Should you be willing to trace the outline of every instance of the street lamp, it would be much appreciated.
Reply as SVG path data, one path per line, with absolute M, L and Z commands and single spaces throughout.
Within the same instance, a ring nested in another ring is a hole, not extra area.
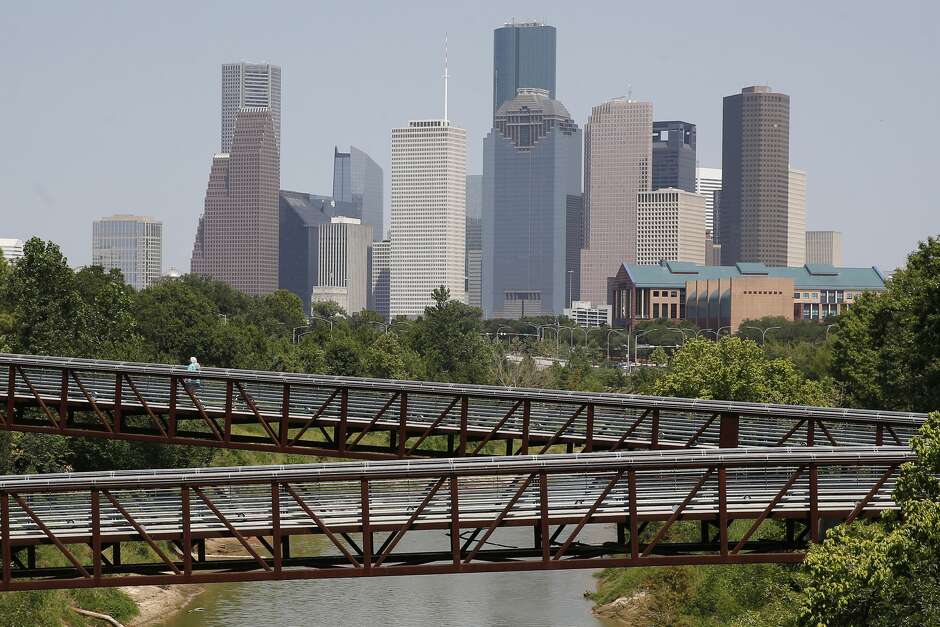
M 718 338 L 717 332 L 715 330 L 711 329 L 700 329 L 696 335 L 707 333 L 711 333 L 716 335 L 715 336 L 716 342 Z
M 648 334 L 652 332 L 657 329 L 650 329 L 643 331 L 637 331 L 634 335 L 634 362 L 638 364 L 638 339 L 642 336 Z M 628 363 L 630 362 L 629 353 L 629 337 L 628 340 L 628 352 L 627 357 Z
M 389 327 L 390 325 L 386 323 L 377 321 L 368 321 L 369 324 L 374 325 L 378 325 L 382 327 L 383 329 L 383 334 L 388 332 Z
M 729 334 L 732 327 L 729 325 L 730 326 L 725 326 L 719 327 L 716 333 L 716 338 L 717 340 L 720 335 L 720 334 L 723 329 L 727 329 Z
M 511 330 L 512 328 L 511 326 L 503 325 L 499 326 L 498 327 L 496 333 L 496 342 L 499 342 L 501 331 L 501 329 L 506 328 Z
M 607 333 L 607 338 L 606 342 L 607 350 L 607 362 L 610 362 L 610 338 L 611 334 L 616 333 L 622 333 L 626 332 L 628 335 L 628 362 L 629 360 L 629 330 L 610 329 Z
M 828 341 L 829 333 L 831 328 L 833 327 L 837 327 L 840 325 L 833 323 L 835 324 L 830 324 L 826 326 L 826 332 L 825 336 L 827 342 Z
M 770 330 L 781 329 L 782 327 L 777 326 L 773 326 L 762 329 L 762 328 L 750 326 L 742 326 L 741 329 L 747 329 L 756 330 L 761 333 L 761 347 L 765 344 L 766 339 L 766 335 Z

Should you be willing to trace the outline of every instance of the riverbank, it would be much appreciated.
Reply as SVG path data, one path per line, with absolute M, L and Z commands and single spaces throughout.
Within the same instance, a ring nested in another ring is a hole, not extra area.
M 135 619 L 130 623 L 129 627 L 146 627 L 163 623 L 168 618 L 183 611 L 193 600 L 197 596 L 206 590 L 201 585 L 173 585 L 171 586 L 132 586 L 118 588 L 125 594 L 137 605 L 139 613 Z

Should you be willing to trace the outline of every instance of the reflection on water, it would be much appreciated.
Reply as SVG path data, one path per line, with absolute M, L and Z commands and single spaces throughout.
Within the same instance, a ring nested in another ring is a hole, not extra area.
M 591 602 L 583 598 L 583 592 L 594 589 L 595 581 L 590 571 L 566 571 L 439 575 L 245 583 L 215 585 L 196 597 L 189 608 L 166 623 L 166 627 L 277 626 L 339 625 L 392 626 L 396 625 L 457 627 L 483 625 L 502 626 L 598 626 L 604 624 L 591 615 Z M 408 534 L 399 546 L 403 550 L 418 550 L 429 543 L 436 549 L 439 545 L 424 534 Z M 531 542 L 531 530 L 512 528 L 499 537 L 501 542 Z

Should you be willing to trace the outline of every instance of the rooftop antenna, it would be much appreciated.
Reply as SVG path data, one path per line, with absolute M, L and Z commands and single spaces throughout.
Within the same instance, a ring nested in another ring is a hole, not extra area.
M 632 103 L 632 85 L 628 85 L 627 94 L 627 100 Z
M 444 121 L 448 122 L 448 81 L 449 77 L 448 70 L 448 40 L 447 35 L 445 32 L 444 49 L 444 72 L 443 76 L 444 82 Z

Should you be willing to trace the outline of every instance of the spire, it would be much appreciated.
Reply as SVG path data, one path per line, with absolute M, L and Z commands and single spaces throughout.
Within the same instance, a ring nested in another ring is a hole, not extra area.
M 449 76 L 448 71 L 448 44 L 447 35 L 445 32 L 444 47 L 444 72 L 443 76 L 444 82 L 444 113 L 443 118 L 445 122 L 448 121 L 448 80 Z

